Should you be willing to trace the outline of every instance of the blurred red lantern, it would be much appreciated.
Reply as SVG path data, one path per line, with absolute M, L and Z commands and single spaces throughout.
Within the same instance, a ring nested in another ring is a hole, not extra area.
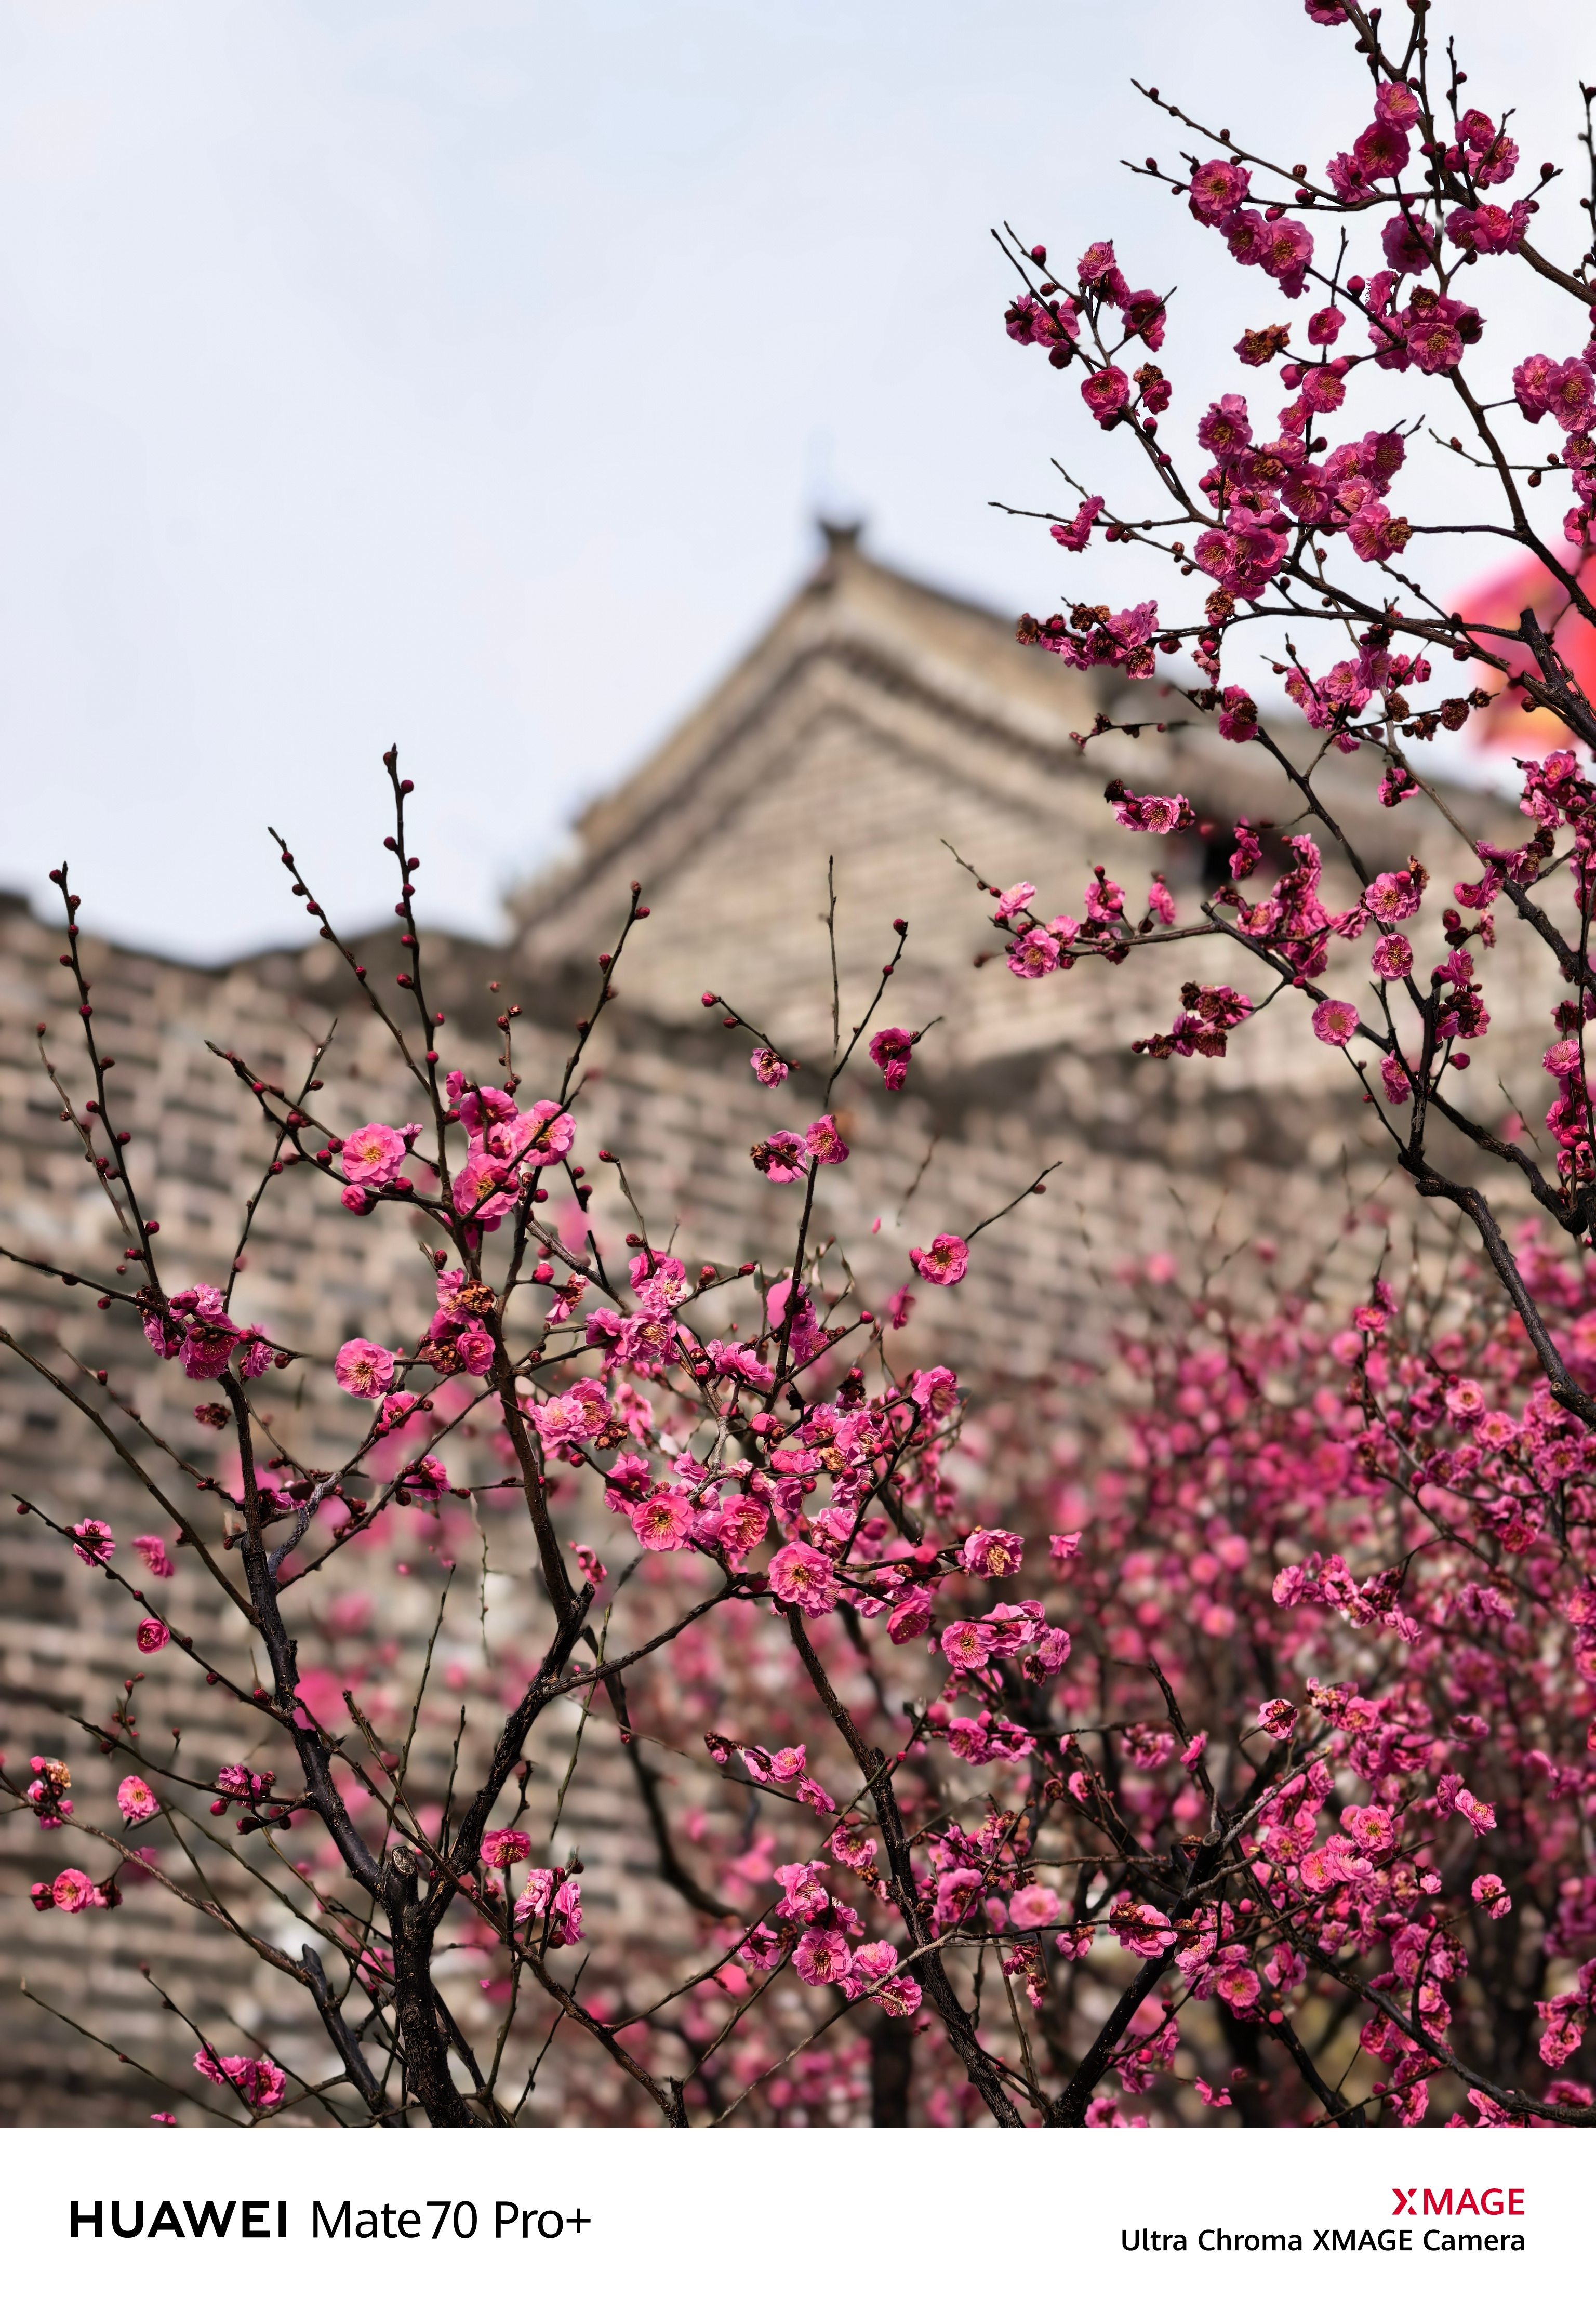
M 1596 697 L 1596 625 L 1573 607 L 1570 591 L 1537 556 L 1525 553 L 1485 578 L 1452 606 L 1469 629 L 1518 629 L 1524 611 L 1532 610 L 1542 630 L 1552 636 L 1571 678 L 1587 699 Z M 1519 693 L 1503 690 L 1499 677 L 1481 672 L 1480 686 L 1496 692 L 1491 706 L 1477 715 L 1470 727 L 1478 743 L 1522 752 L 1543 745 L 1567 741 L 1565 728 L 1543 708 L 1525 712 Z M 1596 581 L 1596 554 L 1580 557 L 1566 548 L 1560 558 L 1588 598 Z M 1499 641 L 1480 634 L 1513 672 L 1533 672 L 1534 660 L 1524 643 Z

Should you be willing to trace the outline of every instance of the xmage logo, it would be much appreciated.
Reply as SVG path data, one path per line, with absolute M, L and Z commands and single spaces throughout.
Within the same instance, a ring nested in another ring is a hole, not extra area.
M 1422 2192 L 1422 2211 L 1419 2203 L 1420 2191 L 1393 2186 L 1395 2204 L 1391 2212 L 1398 2216 L 1453 2216 L 1466 2214 L 1495 2216 L 1505 2213 L 1518 2217 L 1525 2212 L 1525 2193 L 1522 2187 L 1454 2190 L 1450 2188 L 1437 2193 L 1426 2187 Z

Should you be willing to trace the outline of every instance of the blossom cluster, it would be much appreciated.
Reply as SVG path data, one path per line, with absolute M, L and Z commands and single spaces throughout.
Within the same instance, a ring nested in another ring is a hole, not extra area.
M 1560 1049 L 1590 1013 L 1585 951 L 1592 896 L 1583 755 L 1596 740 L 1583 633 L 1596 620 L 1582 576 L 1596 498 L 1596 353 L 1585 275 L 1595 251 L 1566 263 L 1546 250 L 1556 163 L 1516 193 L 1522 157 L 1504 110 L 1461 100 L 1462 74 L 1441 84 L 1435 31 L 1422 10 L 1401 31 L 1328 0 L 1306 10 L 1313 24 L 1354 34 L 1373 109 L 1319 170 L 1261 159 L 1149 90 L 1152 104 L 1217 150 L 1190 152 L 1174 170 L 1150 156 L 1138 173 L 1171 187 L 1227 259 L 1314 309 L 1251 326 L 1234 348 L 1243 371 L 1274 375 L 1287 398 L 1271 413 L 1256 386 L 1223 391 L 1193 414 L 1189 467 L 1159 429 L 1174 391 L 1162 370 L 1134 390 L 1124 363 L 1136 332 L 1112 245 L 1092 241 L 1070 291 L 1042 245 L 1007 252 L 1028 285 L 1005 315 L 1009 336 L 1086 374 L 1081 389 L 1093 418 L 1156 477 L 1157 515 L 1131 519 L 1103 480 L 1051 533 L 1072 554 L 1097 542 L 1156 552 L 1179 576 L 1209 582 L 1201 616 L 1080 600 L 1018 624 L 1019 641 L 1135 681 L 1186 655 L 1199 678 L 1168 681 L 1231 743 L 1263 746 L 1291 777 L 1287 863 L 1266 898 L 1241 890 L 1263 862 L 1255 830 L 1237 827 L 1231 881 L 1204 894 L 1204 920 L 1181 925 L 1168 880 L 1156 873 L 1138 921 L 1121 888 L 1096 868 L 1083 919 L 997 905 L 1009 971 L 1031 981 L 1173 934 L 1226 937 L 1262 966 L 1245 999 L 1284 991 L 1305 1001 L 1313 1034 L 1348 1053 L 1405 1168 L 1422 1180 L 1435 1171 L 1423 1136 L 1437 1112 L 1480 1144 L 1485 1119 L 1466 1114 L 1460 1082 L 1489 1025 L 1478 975 L 1478 955 L 1496 943 L 1492 901 L 1505 893 L 1524 935 L 1547 945 L 1575 993 L 1557 1009 Z M 1426 881 L 1372 873 L 1317 794 L 1312 773 L 1329 749 L 1378 774 L 1379 802 L 1393 810 L 1422 791 L 1408 747 L 1515 702 L 1573 742 L 1521 767 L 1532 840 L 1513 849 L 1479 841 L 1480 876 L 1459 884 L 1421 962 L 1414 922 Z M 1401 562 L 1417 538 L 1485 528 L 1520 542 L 1526 609 L 1451 613 Z M 1463 283 L 1493 260 L 1521 262 L 1576 305 L 1552 351 L 1499 350 Z M 1556 1167 L 1531 1167 L 1572 1234 L 1587 1234 L 1589 1216 L 1569 1185 L 1590 1175 L 1591 1128 L 1582 1067 L 1553 1105 Z M 1426 423 L 1354 423 L 1356 393 L 1379 371 L 1405 373 L 1444 397 Z M 1155 1058 L 1224 1055 L 1231 1027 L 1208 1018 L 1188 993 L 1181 1017 L 1133 1048 Z M 1440 458 L 1482 501 L 1429 524 L 1402 501 L 1420 458 Z M 1194 816 L 1185 796 L 1138 796 L 1116 778 L 1106 791 L 1121 825 L 1159 838 L 1179 834 Z M 1335 941 L 1371 940 L 1372 1006 L 1316 985 Z M 1228 660 L 1244 640 L 1268 635 L 1263 657 L 1301 723 L 1278 720 Z M 1359 903 L 1331 910 L 1319 894 L 1327 847 L 1364 887 Z M 1529 493 L 1549 482 L 1570 491 L 1558 536 L 1537 534 Z M 1419 702 L 1443 656 L 1475 668 L 1468 687 L 1432 703 Z M 1083 746 L 1110 729 L 1143 730 L 1102 711 Z M 1549 608 L 1536 589 L 1549 573 L 1564 580 Z M 1285 751 L 1305 732 L 1309 756 L 1300 770 Z M 1328 625 L 1353 645 L 1332 656 L 1321 641 Z M 1543 888 L 1566 864 L 1574 887 Z

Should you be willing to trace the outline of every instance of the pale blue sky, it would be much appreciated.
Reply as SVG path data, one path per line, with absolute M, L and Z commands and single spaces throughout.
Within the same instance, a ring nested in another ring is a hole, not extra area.
M 622 772 L 728 664 L 807 569 L 816 510 L 867 514 L 876 551 L 1003 608 L 1048 606 L 1065 576 L 1056 548 L 985 509 L 988 498 L 1048 501 L 1048 457 L 1105 458 L 1068 379 L 1007 344 L 1000 320 L 1009 284 L 987 229 L 1001 218 L 1066 251 L 1110 231 L 1136 283 L 1185 282 L 1164 357 L 1189 416 L 1260 294 L 1168 199 L 1124 176 L 1118 156 L 1178 149 L 1129 85 L 1133 74 L 1260 140 L 1289 111 L 1294 157 L 1319 162 L 1365 114 L 1346 39 L 1313 29 L 1293 0 L 1107 8 L 1074 0 L 1023 12 L 939 0 L 593 0 L 554 7 L 535 0 L 0 0 L 0 883 L 37 892 L 64 850 L 98 922 L 169 950 L 211 957 L 304 929 L 261 828 L 273 817 L 353 921 L 382 904 L 377 757 L 394 737 L 419 786 L 421 887 L 432 920 L 487 929 L 506 885 L 557 850 L 580 801 Z M 1568 43 L 1566 6 L 1441 4 L 1476 59 L 1473 92 L 1488 98 L 1497 56 L 1532 158 L 1567 153 L 1573 117 L 1545 66 Z

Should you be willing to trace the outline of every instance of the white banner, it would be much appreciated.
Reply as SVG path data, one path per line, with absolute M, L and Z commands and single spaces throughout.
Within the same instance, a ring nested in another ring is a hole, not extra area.
M 920 2289 L 932 2304 L 1001 2296 L 1033 2306 L 1072 2300 L 1083 2285 L 1156 2290 L 1199 2311 L 1273 2281 L 1417 2311 L 1508 2289 L 1589 2282 L 1590 2137 L 1582 2132 L 1381 2130 L 1373 2132 L 543 2132 L 501 2133 L 27 2131 L 7 2137 L 0 2207 L 15 2301 L 39 2287 L 135 2311 L 211 2310 L 232 2287 L 314 2289 L 322 2303 L 371 2282 L 450 2286 L 523 2301 L 527 2288 L 556 2284 L 591 2311 L 824 2290 L 843 2306 Z

